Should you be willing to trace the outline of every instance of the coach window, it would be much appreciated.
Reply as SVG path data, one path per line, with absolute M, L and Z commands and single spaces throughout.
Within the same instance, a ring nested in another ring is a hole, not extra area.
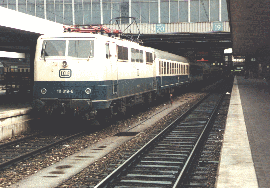
M 181 74 L 184 74 L 184 65 L 181 65 Z
M 182 65 L 182 74 L 185 74 L 185 65 Z
M 167 76 L 170 72 L 169 73 L 170 69 L 169 71 L 170 67 L 169 62 L 166 62 L 166 72 Z
M 162 73 L 163 68 L 163 64 L 162 61 L 159 61 L 159 75 L 163 74 Z
M 176 73 L 174 71 L 174 62 L 172 62 L 172 74 Z
M 93 58 L 94 56 L 94 41 L 92 40 L 69 40 L 68 49 L 68 56 L 74 57 L 77 58 Z
M 163 61 L 163 75 L 167 74 L 166 73 L 166 62 Z
M 189 70 L 189 66 L 187 64 L 186 66 L 186 74 L 188 74 Z
M 163 75 L 166 74 L 166 62 L 163 61 L 163 70 L 162 71 Z
M 162 69 L 163 76 L 165 74 L 166 70 L 166 62 L 163 61 L 162 64 L 163 62 L 163 71 Z
M 106 58 L 109 59 L 110 59 L 111 55 L 110 52 L 109 43 L 107 43 L 105 44 L 106 48 Z

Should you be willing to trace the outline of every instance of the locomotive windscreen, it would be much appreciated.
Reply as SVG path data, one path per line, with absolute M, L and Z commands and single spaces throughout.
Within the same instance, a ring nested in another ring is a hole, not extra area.
M 66 41 L 64 40 L 45 40 L 44 42 L 43 40 L 42 53 L 42 57 L 51 56 L 65 56 Z
M 42 54 L 41 52 L 42 57 L 61 56 L 67 56 L 77 58 L 93 58 L 94 56 L 94 41 L 92 40 L 45 40 L 43 41 L 42 50 Z

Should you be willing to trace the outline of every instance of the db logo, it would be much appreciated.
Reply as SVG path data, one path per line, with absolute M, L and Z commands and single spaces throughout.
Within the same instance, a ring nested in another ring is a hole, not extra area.
M 59 72 L 59 77 L 62 78 L 70 78 L 71 76 L 71 69 L 60 69 Z

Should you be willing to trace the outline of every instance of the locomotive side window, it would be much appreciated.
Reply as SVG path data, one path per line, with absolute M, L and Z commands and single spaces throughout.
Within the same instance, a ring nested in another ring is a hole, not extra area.
M 132 48 L 131 49 L 131 62 L 136 62 L 136 49 Z
M 141 55 L 139 55 L 140 63 L 143 63 L 143 49 L 142 51 L 141 49 L 139 54 Z
M 136 62 L 140 62 L 140 58 L 139 51 L 140 50 L 136 49 L 136 53 L 135 58 L 136 56 Z
M 127 47 L 119 46 L 117 45 L 118 59 L 121 60 L 128 60 L 128 48 Z
M 123 47 L 123 58 L 124 60 L 128 60 L 128 48 L 127 47 Z
M 93 58 L 94 56 L 94 41 L 92 40 L 69 40 L 68 49 L 68 56 L 74 57 L 77 58 Z
M 111 56 L 110 52 L 109 43 L 107 43 L 105 44 L 106 50 L 106 58 L 109 59 L 110 59 Z
M 131 62 L 141 62 L 141 57 L 140 50 L 132 48 L 131 49 Z
M 65 56 L 66 42 L 65 40 L 44 40 L 43 43 L 41 55 L 41 57 L 52 56 Z
M 146 61 L 148 64 L 152 64 L 153 62 L 153 57 L 152 53 L 148 52 L 146 52 Z

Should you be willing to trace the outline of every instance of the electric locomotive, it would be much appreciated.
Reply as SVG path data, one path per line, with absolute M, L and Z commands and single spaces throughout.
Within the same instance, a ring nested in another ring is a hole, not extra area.
M 164 94 L 173 92 L 173 88 L 190 82 L 190 62 L 186 58 L 151 48 L 139 45 L 138 43 L 116 37 L 98 34 L 79 32 L 77 29 L 76 32 L 67 32 L 52 36 L 41 35 L 37 42 L 34 66 L 34 83 L 33 94 L 34 98 L 33 107 L 34 111 L 42 115 L 66 115 L 70 116 L 83 117 L 87 119 L 95 118 L 102 119 L 110 118 L 117 113 L 125 114 L 127 108 L 142 103 L 150 103 L 159 96 L 164 96 Z M 201 80 L 202 76 L 194 75 L 193 80 Z

